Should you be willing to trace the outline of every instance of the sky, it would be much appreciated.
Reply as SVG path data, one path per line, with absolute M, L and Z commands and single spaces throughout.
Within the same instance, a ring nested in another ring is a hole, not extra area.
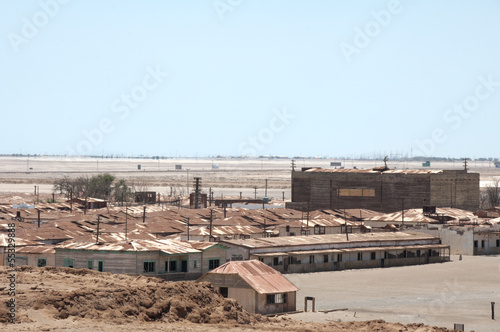
M 428 0 L 353 1 L 345 0 L 98 0 L 0 0 L 0 95 L 1 127 L 0 154 L 189 156 L 245 156 L 249 155 L 370 157 L 378 155 L 456 157 L 499 157 L 495 145 L 499 138 L 500 108 L 500 1 Z

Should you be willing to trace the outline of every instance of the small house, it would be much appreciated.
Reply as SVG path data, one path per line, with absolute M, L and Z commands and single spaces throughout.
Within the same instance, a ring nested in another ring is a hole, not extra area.
M 222 296 L 237 300 L 245 310 L 251 313 L 271 314 L 294 311 L 296 310 L 296 292 L 299 290 L 279 272 L 275 270 L 271 267 L 257 260 L 249 260 L 245 261 L 230 261 L 207 273 L 196 281 L 199 282 L 209 282 L 219 291 Z

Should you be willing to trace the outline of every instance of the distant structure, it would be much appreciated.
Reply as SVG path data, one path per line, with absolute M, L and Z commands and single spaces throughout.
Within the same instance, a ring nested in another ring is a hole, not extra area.
M 145 191 L 143 192 L 135 192 L 135 201 L 136 203 L 155 204 L 157 201 L 157 196 L 156 192 L 150 191 Z
M 298 209 L 366 209 L 388 213 L 413 208 L 420 208 L 424 206 L 449 207 L 472 211 L 476 211 L 479 207 L 479 173 L 469 173 L 466 169 L 460 170 L 394 170 L 383 166 L 370 169 L 338 169 L 304 168 L 300 171 L 292 171 L 292 201 L 285 206 L 289 208 Z
M 207 206 L 207 194 L 202 194 L 201 191 L 201 178 L 199 177 L 194 177 L 194 192 L 190 194 L 190 207 L 191 209 L 195 209 L 206 208 Z

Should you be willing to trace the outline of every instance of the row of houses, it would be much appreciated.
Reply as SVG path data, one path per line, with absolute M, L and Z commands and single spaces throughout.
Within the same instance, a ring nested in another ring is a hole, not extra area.
M 182 241 L 163 239 L 147 239 L 125 240 L 119 237 L 117 241 L 110 240 L 106 242 L 77 240 L 70 240 L 54 245 L 28 243 L 17 246 L 16 257 L 16 265 L 44 266 L 48 265 L 77 268 L 86 268 L 106 272 L 136 275 L 143 274 L 171 280 L 194 279 L 226 262 L 257 259 L 281 272 L 288 273 L 327 271 L 362 268 L 387 267 L 449 261 L 450 255 L 449 246 L 441 244 L 438 237 L 416 232 L 391 232 L 389 233 L 339 234 L 226 240 L 218 242 L 208 242 Z

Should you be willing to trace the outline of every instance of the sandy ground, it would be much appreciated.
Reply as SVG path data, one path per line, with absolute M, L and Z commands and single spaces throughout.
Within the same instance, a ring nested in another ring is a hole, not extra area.
M 173 190 L 186 192 L 188 185 L 192 189 L 193 177 L 202 177 L 202 188 L 206 193 L 211 186 L 215 196 L 239 196 L 241 191 L 243 197 L 255 197 L 254 186 L 258 188 L 257 197 L 264 197 L 265 179 L 268 179 L 268 191 L 267 196 L 276 199 L 282 199 L 284 191 L 285 199 L 290 199 L 291 159 L 271 159 L 193 158 L 156 160 L 148 159 L 105 159 L 50 157 L 25 158 L 15 157 L 0 157 L 0 193 L 19 192 L 34 192 L 34 185 L 38 185 L 41 193 L 51 193 L 55 179 L 66 177 L 90 176 L 101 173 L 108 172 L 119 178 L 127 179 L 131 183 L 145 185 L 148 189 L 167 195 Z M 346 168 L 370 168 L 384 165 L 381 161 L 320 159 L 300 159 L 295 161 L 296 169 L 303 167 L 317 167 L 330 168 L 330 161 L 341 161 Z M 500 177 L 500 169 L 495 168 L 492 162 L 470 161 L 468 171 L 481 173 L 481 186 L 486 186 L 496 177 Z M 423 169 L 421 162 L 388 161 L 388 167 L 400 169 Z M 458 162 L 433 162 L 431 169 L 463 169 L 463 163 Z M 182 165 L 182 170 L 175 170 L 175 165 Z M 213 169 L 213 165 L 218 165 L 218 169 Z M 140 164 L 141 170 L 137 169 Z
M 377 331 L 446 332 L 448 329 L 431 327 L 420 324 L 409 324 L 389 323 L 379 320 L 360 322 L 332 322 L 322 323 L 295 321 L 287 317 L 270 318 L 246 313 L 236 301 L 222 298 L 208 283 L 197 284 L 192 282 L 168 282 L 154 278 L 108 274 L 94 271 L 63 268 L 42 268 L 22 267 L 16 269 L 16 323 L 6 323 L 6 307 L 0 306 L 0 330 L 5 331 L 151 331 L 322 331 Z M 8 301 L 10 296 L 4 286 L 0 291 L 0 302 Z M 5 280 L 10 273 L 6 268 L 0 268 L 0 279 Z
M 350 270 L 337 272 L 325 272 L 301 274 L 289 274 L 285 276 L 300 289 L 297 296 L 298 308 L 303 309 L 305 295 L 316 297 L 316 310 L 324 310 L 348 308 L 348 310 L 329 313 L 304 313 L 293 315 L 294 319 L 317 322 L 334 321 L 358 321 L 380 319 L 391 322 L 400 322 L 405 324 L 419 322 L 433 326 L 442 326 L 452 329 L 455 323 L 465 324 L 466 330 L 483 331 L 500 331 L 500 319 L 498 305 L 500 301 L 500 256 L 466 256 L 460 261 L 458 256 L 452 256 L 452 262 L 436 264 L 378 269 Z M 496 320 L 491 320 L 491 302 L 497 302 Z

